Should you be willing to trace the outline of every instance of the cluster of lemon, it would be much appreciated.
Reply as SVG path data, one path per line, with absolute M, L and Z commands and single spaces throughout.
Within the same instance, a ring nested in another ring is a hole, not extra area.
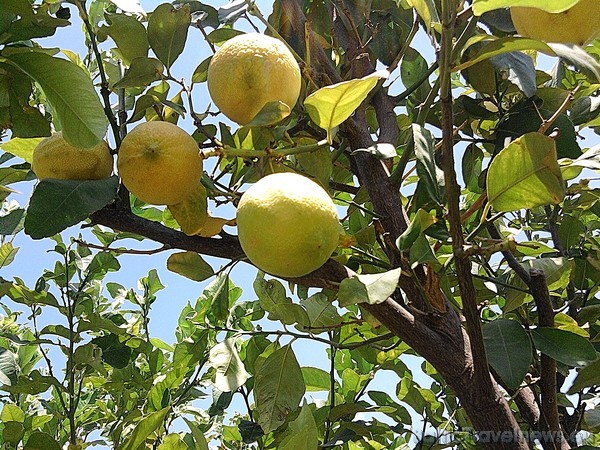
M 274 275 L 289 277 L 303 276 L 323 265 L 337 247 L 339 232 L 339 223 L 336 208 L 328 193 L 317 184 L 304 176 L 291 173 L 282 173 L 268 176 L 260 180 L 243 195 L 238 207 L 237 221 L 240 242 L 249 260 L 259 268 Z M 208 73 L 208 88 L 212 100 L 227 117 L 241 125 L 249 123 L 267 103 L 280 101 L 292 109 L 299 97 L 301 85 L 300 69 L 294 57 L 282 41 L 257 33 L 235 36 L 221 46 L 211 60 Z M 126 188 L 144 202 L 159 205 L 177 205 L 194 195 L 201 183 L 203 161 L 196 142 L 186 131 L 169 122 L 153 121 L 139 124 L 129 132 L 120 145 L 117 161 L 118 174 Z M 113 169 L 113 158 L 108 145 L 104 141 L 92 148 L 76 148 L 66 142 L 61 133 L 56 133 L 40 143 L 34 152 L 32 167 L 38 178 L 79 179 L 100 179 L 109 177 Z

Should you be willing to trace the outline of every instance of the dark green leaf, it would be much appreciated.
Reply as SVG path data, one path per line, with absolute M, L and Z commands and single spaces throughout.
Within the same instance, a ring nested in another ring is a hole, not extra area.
M 61 450 L 60 445 L 49 434 L 42 432 L 33 432 L 29 437 L 25 445 L 23 450 Z
M 484 325 L 482 329 L 484 336 L 484 340 L 486 351 L 490 365 L 494 368 L 504 382 L 512 389 L 517 389 L 520 385 L 528 371 L 531 364 L 533 355 L 529 338 L 522 326 L 516 321 L 504 319 L 498 319 Z
M 578 392 L 587 387 L 600 385 L 600 358 L 594 362 L 580 369 L 579 370 L 577 376 L 568 392 L 570 394 L 574 394 Z
M 438 220 L 426 211 L 422 209 L 419 209 L 410 223 L 408 227 L 397 240 L 397 245 L 399 250 L 406 250 L 410 248 L 419 236 L 420 236 L 432 225 Z
M 307 298 L 299 300 L 301 304 L 304 307 L 309 318 L 310 327 L 335 327 L 341 323 L 342 319 L 336 309 L 332 304 L 329 298 L 324 293 L 317 293 Z M 322 329 L 312 329 L 313 332 L 318 333 L 327 330 L 324 328 Z
M 21 208 L 13 210 L 8 214 L 4 216 L 0 217 L 0 235 L 11 235 L 15 234 L 21 230 L 23 226 L 23 218 L 25 210 Z
M 248 444 L 256 441 L 262 437 L 264 433 L 259 424 L 254 422 L 242 419 L 238 425 L 238 428 L 242 437 L 243 442 Z
M 532 337 L 535 345 L 538 350 L 556 360 L 570 366 L 576 366 L 581 367 L 596 360 L 598 356 L 594 348 L 587 339 L 574 333 L 556 328 L 541 327 L 532 331 Z
M 419 177 L 419 183 L 417 189 L 423 189 L 427 195 L 436 205 L 444 203 L 445 193 L 444 188 L 445 184 L 443 172 L 436 163 L 435 156 L 435 141 L 430 131 L 417 124 L 413 124 L 412 129 L 415 151 L 415 155 L 417 159 L 417 173 Z
M 285 289 L 283 285 L 276 279 L 264 280 L 264 273 L 259 273 L 253 284 L 255 291 L 259 298 L 260 304 L 264 310 L 268 312 L 269 319 L 274 321 L 278 320 L 285 324 L 290 325 L 297 323 L 301 325 L 310 325 L 309 318 L 305 310 L 299 304 L 294 304 L 290 298 L 286 296 Z
M 2 438 L 4 442 L 12 444 L 16 448 L 18 444 L 24 436 L 25 431 L 23 423 L 11 421 L 4 421 L 3 419 L 4 428 L 2 431 Z
M 42 180 L 37 186 L 31 198 L 25 221 L 25 232 L 34 239 L 38 239 L 51 236 L 85 219 L 92 213 L 109 204 L 115 197 L 119 184 L 117 176 L 101 180 L 64 180 L 50 179 Z
M 298 416 L 290 423 L 282 441 L 277 450 L 315 450 L 319 445 L 318 435 L 319 435 L 316 423 L 310 407 L 306 402 L 302 407 Z

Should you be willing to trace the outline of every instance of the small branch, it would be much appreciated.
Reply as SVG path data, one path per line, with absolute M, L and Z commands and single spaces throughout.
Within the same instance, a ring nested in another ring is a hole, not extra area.
M 539 133 L 544 134 L 551 128 L 554 123 L 565 111 L 569 109 L 575 99 L 575 95 L 581 86 L 579 84 L 575 89 L 570 92 L 561 105 L 549 119 L 543 121 L 538 131 Z
M 321 141 L 316 144 L 304 145 L 275 149 L 268 149 L 264 151 L 249 149 L 243 149 L 231 147 L 226 145 L 222 147 L 214 149 L 210 151 L 201 151 L 201 154 L 204 159 L 213 156 L 234 157 L 249 158 L 272 157 L 270 158 L 282 158 L 286 156 L 312 152 L 330 146 L 326 141 Z
M 73 241 L 78 244 L 82 246 L 87 248 L 100 250 L 105 251 L 113 252 L 119 254 L 127 254 L 146 255 L 150 255 L 158 253 L 167 250 L 171 250 L 171 247 L 167 245 L 164 245 L 158 248 L 149 250 L 140 250 L 121 248 L 113 248 L 106 246 L 99 245 L 86 242 L 80 239 L 74 239 Z
M 566 439 L 561 430 L 558 410 L 557 397 L 556 361 L 542 352 L 540 359 L 540 378 L 539 383 L 541 394 L 541 406 L 543 421 L 548 430 L 558 432 L 552 442 L 543 442 L 544 449 L 569 449 L 570 447 Z M 530 277 L 529 287 L 537 307 L 538 317 L 538 325 L 541 327 L 554 327 L 554 314 L 548 289 L 546 277 L 543 271 L 538 269 L 530 269 L 529 273 Z
M 528 286 L 530 282 L 530 275 L 526 269 L 519 263 L 511 251 L 503 251 L 502 254 L 507 262 L 508 266 L 525 282 Z M 487 231 L 493 239 L 503 239 L 502 236 L 492 221 L 487 224 Z

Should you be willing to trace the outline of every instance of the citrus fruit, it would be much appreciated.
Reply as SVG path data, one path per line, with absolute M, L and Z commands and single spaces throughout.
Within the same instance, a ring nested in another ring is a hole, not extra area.
M 32 170 L 40 180 L 48 178 L 81 180 L 92 179 L 101 179 L 110 177 L 113 167 L 113 157 L 106 142 L 102 141 L 92 148 L 80 148 L 72 146 L 63 137 L 62 132 L 56 132 L 39 143 L 33 153 Z
M 248 124 L 267 103 L 281 101 L 292 109 L 298 99 L 301 86 L 301 76 L 299 67 L 293 55 L 281 40 L 258 33 L 248 33 L 231 38 L 220 47 L 212 58 L 208 70 L 208 87 L 211 98 L 216 105 L 227 117 L 241 125 Z
M 196 141 L 185 131 L 172 123 L 161 121 L 151 121 L 142 123 L 129 132 L 123 140 L 119 150 L 117 162 L 118 171 L 123 183 L 128 190 L 146 203 L 161 205 L 172 205 L 182 202 L 192 194 L 200 182 L 203 165 Z
M 558 13 L 550 13 L 533 7 L 511 7 L 511 16 L 516 29 L 520 35 L 547 42 L 568 43 L 583 45 L 596 37 L 600 36 L 600 0 L 582 0 L 570 8 Z
M 340 226 L 336 208 L 328 193 L 316 183 L 306 177 L 293 173 L 286 172 L 268 175 L 257 182 L 243 194 L 237 209 L 237 217 L 238 233 L 241 246 L 249 260 L 258 268 L 273 275 L 285 277 L 300 277 L 317 269 L 325 263 L 337 246 L 340 232 Z

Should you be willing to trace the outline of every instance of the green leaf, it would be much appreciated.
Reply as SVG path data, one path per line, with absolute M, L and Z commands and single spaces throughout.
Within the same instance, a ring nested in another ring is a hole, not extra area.
M 0 216 L 0 235 L 12 235 L 16 234 L 23 229 L 24 216 L 25 210 L 21 208 L 13 210 L 4 216 Z
M 338 294 L 340 306 L 347 306 L 353 304 L 365 302 L 371 304 L 376 304 L 384 302 L 396 289 L 401 275 L 401 269 L 397 268 L 383 273 L 358 275 L 342 280 Z
M 327 131 L 329 144 L 332 142 L 332 131 L 349 117 L 360 105 L 364 101 L 371 90 L 376 86 L 380 79 L 389 77 L 388 71 L 379 71 L 358 79 L 347 81 L 324 87 L 311 94 L 305 99 L 304 104 L 313 122 Z
M 31 164 L 33 157 L 33 151 L 41 141 L 46 139 L 42 137 L 40 138 L 13 138 L 5 143 L 0 143 L 0 148 L 4 151 L 23 159 Z
M 58 307 L 58 302 L 54 296 L 50 293 L 45 291 L 37 292 L 26 287 L 21 280 L 15 279 L 16 282 L 11 285 L 7 293 L 8 297 L 15 302 L 29 306 L 35 305 L 37 304 Z
M 530 340 L 526 332 L 518 322 L 506 319 L 498 319 L 484 325 L 482 328 L 487 356 L 490 364 L 495 370 L 503 381 L 512 389 L 517 389 L 520 385 L 528 371 L 533 358 L 533 354 Z
M 122 445 L 121 450 L 137 450 L 140 446 L 148 437 L 162 426 L 165 418 L 172 408 L 170 406 L 154 412 L 141 419 L 138 423 L 127 441 Z
M 541 327 L 536 329 L 532 330 L 532 337 L 535 345 L 538 350 L 554 359 L 567 365 L 581 367 L 596 360 L 598 356 L 592 344 L 585 338 L 574 333 L 556 328 L 546 327 Z
M 19 250 L 19 247 L 15 248 L 11 242 L 7 242 L 0 246 L 0 268 L 7 266 L 12 263 L 15 257 Z
M 53 57 L 40 51 L 31 50 L 27 51 L 17 50 L 8 52 L 5 48 L 3 55 L 15 66 L 40 85 L 52 107 L 57 119 L 60 123 L 65 140 L 74 146 L 84 148 L 91 147 L 99 143 L 105 136 L 108 123 L 100 101 L 88 73 L 80 67 L 67 60 Z
M 479 16 L 488 11 L 507 7 L 518 6 L 532 7 L 555 13 L 564 11 L 576 4 L 580 0 L 475 0 L 473 4 L 473 11 L 475 15 Z
M 24 436 L 25 432 L 24 428 L 23 423 L 11 421 L 3 421 L 4 428 L 2 431 L 2 438 L 5 443 L 9 443 L 16 448 L 18 444 Z
M 317 426 L 309 405 L 305 402 L 297 418 L 290 422 L 287 429 L 284 437 L 278 447 L 279 450 L 313 450 L 319 447 L 318 434 Z
M 489 202 L 496 211 L 503 212 L 513 211 L 521 209 L 529 209 L 539 206 L 559 203 L 563 200 L 565 193 L 560 169 L 556 158 L 556 148 L 554 140 L 544 135 L 535 132 L 526 134 L 512 142 L 493 159 L 488 169 L 487 178 L 487 189 Z
M 227 339 L 211 348 L 209 355 L 209 364 L 216 369 L 215 381 L 214 382 L 216 388 L 223 392 L 231 392 L 236 390 L 245 383 L 249 376 L 244 367 L 244 365 L 240 358 L 235 345 L 236 337 Z
M 330 391 L 331 385 L 330 374 L 324 370 L 316 367 L 305 366 L 301 368 L 306 389 L 307 392 L 324 391 Z
M 580 369 L 579 370 L 577 376 L 574 381 L 567 394 L 574 394 L 578 392 L 587 387 L 595 386 L 600 385 L 600 358 L 592 363 Z
M 342 319 L 337 310 L 326 295 L 322 293 L 317 293 L 305 299 L 300 299 L 300 303 L 305 309 L 308 315 L 309 321 L 311 327 L 333 327 L 338 325 L 341 323 Z M 320 330 L 311 330 L 316 333 L 327 331 L 324 329 Z
M 413 245 L 417 238 L 423 234 L 430 226 L 437 222 L 436 218 L 423 209 L 419 209 L 410 223 L 408 227 L 397 240 L 397 246 L 399 250 L 407 250 Z
M 4 423 L 5 422 L 11 422 L 9 421 L 23 423 L 25 419 L 25 415 L 23 411 L 17 405 L 8 403 L 4 405 L 0 414 L 0 421 Z
M 208 217 L 207 202 L 207 190 L 202 184 L 198 184 L 192 193 L 182 201 L 176 204 L 169 205 L 168 209 L 181 228 L 181 231 L 188 235 L 193 235 L 201 233 L 207 222 Z
M 191 20 L 191 14 L 189 5 L 183 5 L 177 9 L 170 4 L 166 3 L 160 5 L 153 11 L 148 20 L 148 41 L 153 51 L 164 64 L 169 68 L 183 51 L 187 37 L 189 27 Z
M 288 414 L 296 410 L 306 390 L 302 372 L 294 353 L 289 344 L 277 350 L 266 358 L 259 366 L 256 371 L 254 388 L 255 410 L 257 421 L 265 433 L 271 432 L 284 423 Z
M 175 433 L 171 433 L 163 438 L 162 443 L 158 446 L 157 450 L 188 450 L 188 447 L 185 442 L 182 441 L 180 435 Z
M 25 232 L 34 239 L 39 239 L 51 236 L 62 231 L 68 227 L 76 224 L 87 218 L 91 214 L 107 205 L 115 198 L 119 184 L 118 177 L 113 177 L 101 180 L 69 180 L 47 179 L 41 181 L 37 186 L 31 198 L 25 221 Z
M 257 127 L 273 125 L 277 123 L 290 114 L 292 105 L 290 106 L 280 101 L 267 102 L 252 120 L 243 126 L 248 127 Z
M 188 419 L 184 417 L 182 417 L 190 429 L 195 442 L 195 450 L 209 450 L 208 443 L 203 433 L 200 429 L 195 423 Z
M 310 321 L 306 311 L 300 305 L 293 303 L 291 299 L 285 295 L 285 288 L 277 279 L 264 280 L 264 273 L 259 272 L 253 284 L 254 289 L 259 298 L 260 305 L 268 314 L 269 320 L 280 321 L 288 326 L 297 323 L 301 325 L 309 325 Z
M 443 171 L 437 166 L 435 158 L 435 141 L 430 131 L 417 124 L 413 124 L 412 129 L 415 151 L 415 156 L 417 160 L 417 174 L 419 178 L 419 182 L 417 190 L 424 190 L 428 198 L 438 205 L 444 203 L 445 193 L 445 183 Z
M 164 68 L 163 64 L 158 60 L 154 58 L 142 57 L 138 57 L 133 59 L 130 66 L 121 80 L 114 84 L 113 88 L 118 89 L 132 87 L 142 87 L 147 86 L 156 81 L 162 79 Z M 149 105 L 152 105 L 153 96 L 141 96 L 144 98 L 148 98 L 150 102 Z
M 105 13 L 107 24 L 99 28 L 97 34 L 100 41 L 105 40 L 108 34 L 115 42 L 122 57 L 126 65 L 130 65 L 131 61 L 138 57 L 147 57 L 149 46 L 145 28 L 141 22 L 133 15 Z
M 202 281 L 207 279 L 214 275 L 214 272 L 212 268 L 198 253 L 187 251 L 170 255 L 167 261 L 167 268 L 171 271 L 178 274 L 195 281 Z
M 24 446 L 23 450 L 61 450 L 60 444 L 56 442 L 52 436 L 46 433 L 42 432 L 33 432 L 29 437 L 26 444 Z

